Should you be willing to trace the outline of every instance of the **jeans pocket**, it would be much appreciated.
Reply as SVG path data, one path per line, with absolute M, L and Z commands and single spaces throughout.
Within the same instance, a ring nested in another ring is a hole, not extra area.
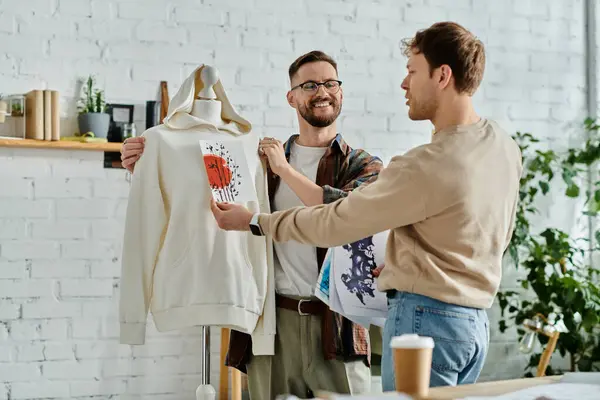
M 432 367 L 438 371 L 453 371 L 458 372 L 465 368 L 474 354 L 476 337 L 476 328 L 475 317 L 467 313 L 460 312 L 421 306 L 415 307 L 414 326 L 414 332 L 422 336 L 428 336 L 434 338 L 434 346 L 432 358 Z

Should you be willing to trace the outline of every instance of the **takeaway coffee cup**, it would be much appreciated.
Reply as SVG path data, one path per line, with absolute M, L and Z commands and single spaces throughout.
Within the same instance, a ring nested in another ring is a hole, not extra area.
M 428 395 L 432 357 L 432 353 L 434 346 L 434 340 L 430 337 L 421 336 L 414 334 L 406 334 L 399 336 L 393 337 L 390 344 L 393 354 L 396 391 L 417 397 L 424 397 Z

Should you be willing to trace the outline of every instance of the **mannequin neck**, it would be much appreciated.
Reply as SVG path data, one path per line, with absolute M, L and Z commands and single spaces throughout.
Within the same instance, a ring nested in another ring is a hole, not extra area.
M 212 100 L 206 99 L 200 100 L 196 99 L 194 102 L 193 107 L 190 114 L 206 121 L 216 126 L 222 124 L 221 113 L 222 106 L 220 101 L 216 100 Z

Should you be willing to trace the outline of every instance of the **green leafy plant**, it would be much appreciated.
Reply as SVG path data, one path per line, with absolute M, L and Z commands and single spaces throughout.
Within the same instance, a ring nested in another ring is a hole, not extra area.
M 13 103 L 12 106 L 12 113 L 11 111 L 12 116 L 22 116 L 23 114 L 23 112 L 22 107 L 20 103 Z
M 507 321 L 512 321 L 517 327 L 520 339 L 525 332 L 521 327 L 524 320 L 532 317 L 537 313 L 549 316 L 555 325 L 563 328 L 556 349 L 563 357 L 569 355 L 570 371 L 599 369 L 600 355 L 600 290 L 598 286 L 600 270 L 589 263 L 600 241 L 600 231 L 595 232 L 591 238 L 571 238 L 567 233 L 552 227 L 547 227 L 537 234 L 533 232 L 531 218 L 540 211 L 536 207 L 537 198 L 548 194 L 556 176 L 560 176 L 565 185 L 564 195 L 574 199 L 585 193 L 585 209 L 581 215 L 591 221 L 600 213 L 600 182 L 589 182 L 588 173 L 596 168 L 595 162 L 600 160 L 600 142 L 599 127 L 594 120 L 587 119 L 584 125 L 589 137 L 582 147 L 569 149 L 564 153 L 559 154 L 551 150 L 544 151 L 531 149 L 539 140 L 529 133 L 517 133 L 514 137 L 522 150 L 524 170 L 520 184 L 520 201 L 518 205 L 514 232 L 508 251 L 518 270 L 522 270 L 525 276 L 517 281 L 523 289 L 533 294 L 533 298 L 528 298 L 516 291 L 505 291 L 497 294 L 502 317 L 499 322 L 499 328 L 502 333 L 508 328 Z M 532 376 L 531 369 L 536 367 L 540 359 L 541 350 L 533 353 L 526 368 L 526 376 Z M 544 347 L 549 339 L 543 335 L 536 335 L 540 344 Z M 551 375 L 561 372 L 548 367 L 546 374 Z M 582 187 L 590 186 L 586 191 Z
M 106 104 L 104 95 L 104 91 L 96 88 L 96 81 L 94 75 L 89 75 L 83 86 L 83 95 L 81 99 L 80 97 L 78 108 L 80 114 L 89 113 L 104 113 L 106 109 Z

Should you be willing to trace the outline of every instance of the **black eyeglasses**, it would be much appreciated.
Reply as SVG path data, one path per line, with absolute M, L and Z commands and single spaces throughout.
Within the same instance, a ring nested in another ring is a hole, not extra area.
M 343 81 L 335 80 L 329 80 L 324 82 L 320 82 L 308 81 L 291 88 L 292 91 L 297 88 L 301 88 L 304 92 L 311 93 L 317 93 L 319 86 L 323 86 L 328 93 L 334 94 L 338 92 Z

